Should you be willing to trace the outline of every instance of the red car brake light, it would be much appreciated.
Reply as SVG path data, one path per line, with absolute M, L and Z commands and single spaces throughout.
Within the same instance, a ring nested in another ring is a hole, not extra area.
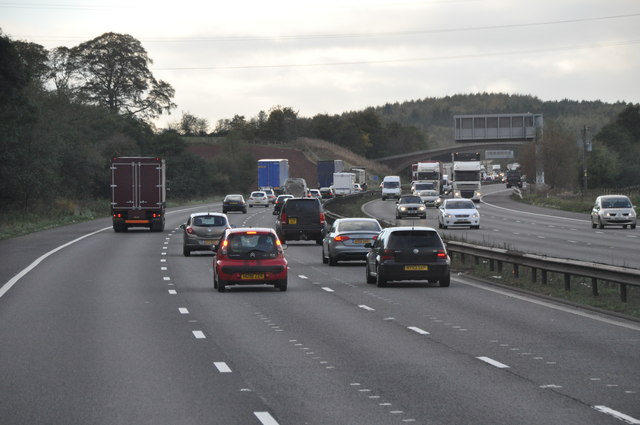
M 194 232 L 192 227 L 190 226 L 189 225 L 186 229 L 186 232 L 189 234 L 193 234 Z
M 447 258 L 447 254 L 445 250 L 442 249 L 437 251 L 437 258 Z
M 282 212 L 280 217 L 281 223 L 282 225 L 286 225 L 287 223 L 287 218 L 286 213 Z
M 383 261 L 390 260 L 394 259 L 394 250 L 390 249 L 384 249 L 380 257 L 380 261 Z
M 322 212 L 320 212 L 320 224 L 324 225 L 325 223 L 325 214 Z
M 350 237 L 345 235 L 339 235 L 334 238 L 335 241 L 339 241 L 340 242 L 345 241 L 350 239 Z

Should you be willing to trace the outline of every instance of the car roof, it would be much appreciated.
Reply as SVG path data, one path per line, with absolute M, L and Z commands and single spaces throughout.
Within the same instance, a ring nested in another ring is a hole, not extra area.
M 624 195 L 602 195 L 597 198 L 602 199 L 619 198 L 627 198 L 628 200 L 628 196 Z
M 387 231 L 387 233 L 391 232 L 404 231 L 415 231 L 413 230 L 422 231 L 433 231 L 437 233 L 437 230 L 434 228 L 426 226 L 395 226 L 393 227 L 389 227 L 383 230 Z
M 243 197 L 243 195 L 241 194 L 228 194 L 224 197 Z
M 215 212 L 196 212 L 190 214 L 190 217 L 207 216 L 218 216 L 222 217 L 227 218 L 227 215 L 223 213 Z
M 227 229 L 227 234 L 243 233 L 250 232 L 266 233 L 270 233 L 275 235 L 276 233 L 274 229 L 270 227 L 237 227 L 235 228 Z
M 368 221 L 377 222 L 379 223 L 377 219 L 373 218 L 365 217 L 351 217 L 349 218 L 340 218 L 335 220 L 334 223 L 339 222 L 362 221 Z

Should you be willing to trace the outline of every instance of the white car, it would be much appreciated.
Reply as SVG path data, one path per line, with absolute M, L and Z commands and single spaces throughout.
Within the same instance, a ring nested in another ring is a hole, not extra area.
M 322 199 L 322 196 L 319 189 L 309 189 L 309 195 L 318 199 Z
M 439 193 L 435 190 L 423 190 L 419 191 L 416 190 L 414 194 L 420 197 L 426 206 L 434 207 L 438 205 L 440 198 Z
M 450 226 L 467 226 L 473 229 L 480 229 L 480 215 L 475 203 L 469 199 L 451 198 L 453 199 L 445 199 L 438 209 L 438 222 L 439 228 L 447 229 Z
M 269 197 L 267 196 L 266 192 L 262 191 L 254 191 L 249 195 L 248 203 L 249 207 L 260 206 L 269 207 L 270 203 Z

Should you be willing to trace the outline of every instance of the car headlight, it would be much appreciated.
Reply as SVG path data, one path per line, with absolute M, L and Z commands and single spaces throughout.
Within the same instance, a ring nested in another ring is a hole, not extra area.
M 453 218 L 453 215 L 448 213 L 446 213 L 442 216 L 445 216 L 443 217 L 449 219 Z
M 419 209 L 419 211 L 424 211 L 426 208 L 424 206 L 420 206 Z
M 475 213 L 470 217 L 475 218 L 479 218 L 479 214 L 477 213 Z
M 406 207 L 400 207 L 400 209 L 399 207 L 400 211 L 404 211 L 402 212 L 406 211 Z

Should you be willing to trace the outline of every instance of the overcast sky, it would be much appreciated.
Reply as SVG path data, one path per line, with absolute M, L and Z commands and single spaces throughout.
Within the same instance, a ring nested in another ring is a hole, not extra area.
M 596 100 L 640 103 L 640 0 L 542 0 L 526 2 L 511 0 L 367 0 L 279 1 L 227 0 L 137 1 L 13 0 L 9 2 L 0 0 L 0 29 L 12 39 L 38 43 L 49 49 L 59 46 L 73 47 L 107 32 L 125 33 L 139 39 L 153 61 L 152 74 L 174 86 L 176 109 L 155 122 L 159 126 L 179 120 L 183 111 L 208 120 L 212 131 L 218 120 L 240 115 L 251 118 L 278 105 L 290 107 L 306 118 L 322 113 L 335 114 L 390 103 L 459 94 L 490 92 L 533 95 L 543 100 Z

